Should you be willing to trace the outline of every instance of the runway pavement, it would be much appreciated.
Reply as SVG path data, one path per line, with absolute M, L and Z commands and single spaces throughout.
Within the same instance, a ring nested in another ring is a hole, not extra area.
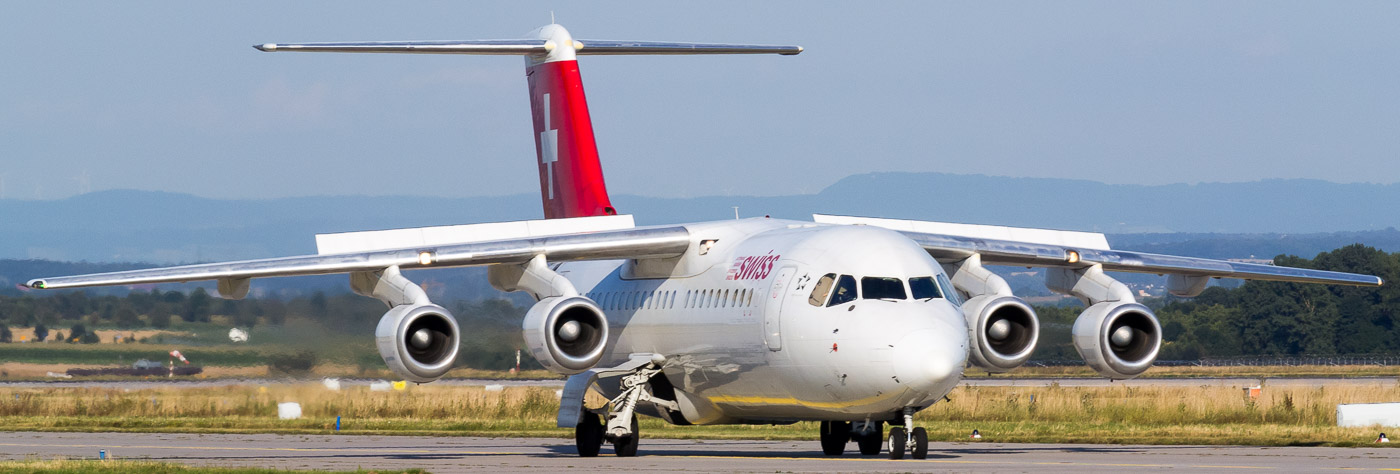
M 1295 386 L 1314 387 L 1348 385 L 1400 385 L 1400 377 L 1295 378 L 1279 377 L 1260 378 L 1240 377 L 1203 377 L 1199 378 L 1142 378 L 1127 380 L 1111 380 L 1103 378 L 966 378 L 961 384 L 972 386 L 1017 386 L 1040 387 L 1056 384 L 1066 387 L 1091 387 L 1121 385 L 1136 387 L 1161 386 L 1183 387 L 1210 386 Z M 151 380 L 107 381 L 64 380 L 44 381 L 0 381 L 0 388 L 106 388 L 131 389 L 275 385 L 284 384 L 318 383 L 319 379 L 304 380 L 259 378 L 255 379 Z M 443 379 L 432 383 L 436 385 L 471 386 L 497 385 L 510 386 L 529 386 L 563 388 L 563 379 L 524 380 L 502 379 Z M 339 378 L 342 386 L 368 385 L 378 380 Z
M 823 457 L 816 441 L 733 441 L 663 440 L 643 438 L 638 458 L 616 458 L 607 446 L 598 458 L 577 458 L 571 439 L 371 436 L 322 436 L 0 432 L 0 459 L 95 458 L 103 448 L 111 458 L 136 458 L 195 465 L 252 466 L 299 469 L 396 469 L 419 468 L 434 472 L 490 471 L 495 472 L 524 471 L 839 472 L 865 471 L 1046 472 L 1066 473 L 1167 471 L 1188 472 L 1324 472 L 1336 470 L 1400 471 L 1400 449 L 1376 447 L 1344 448 L 1296 447 L 1155 446 L 958 443 L 932 443 L 929 460 L 894 460 L 856 455 L 853 443 L 842 457 Z

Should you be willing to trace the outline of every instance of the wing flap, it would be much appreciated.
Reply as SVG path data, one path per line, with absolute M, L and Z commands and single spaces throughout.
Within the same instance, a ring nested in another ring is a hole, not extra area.
M 994 265 L 1082 268 L 1097 264 L 1109 271 L 1179 275 L 1361 286 L 1380 286 L 1384 283 L 1380 277 L 1352 273 L 1318 270 L 1116 250 L 1109 249 L 1105 240 L 1099 245 L 1096 234 L 1076 232 L 982 226 L 947 228 L 944 223 L 833 216 L 813 216 L 834 224 L 860 224 L 890 228 L 915 241 L 937 260 L 946 263 L 959 261 L 978 253 L 983 263 Z M 1038 241 L 1009 240 L 983 237 L 989 235 L 1010 235 L 1016 237 L 1033 238 Z M 953 230 L 963 235 L 924 231 L 928 229 Z
M 558 235 L 472 243 L 325 255 L 314 255 L 194 265 L 35 279 L 26 286 L 38 289 L 51 289 L 249 278 L 296 276 L 378 270 L 396 265 L 404 269 L 485 265 L 507 263 L 524 263 L 538 255 L 544 255 L 551 261 L 666 258 L 682 255 L 691 245 L 690 233 L 684 226 L 666 226 L 589 233 Z

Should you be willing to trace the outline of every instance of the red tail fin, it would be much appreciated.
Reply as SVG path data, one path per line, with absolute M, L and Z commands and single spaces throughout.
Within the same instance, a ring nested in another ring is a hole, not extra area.
M 558 218 L 609 215 L 617 214 L 610 202 L 604 181 L 586 100 L 580 77 L 577 60 L 571 59 L 540 62 L 528 66 L 527 71 L 539 167 L 541 191 L 545 218 Z
M 545 218 L 583 217 L 616 214 L 607 194 L 590 119 L 576 59 L 576 55 L 697 54 L 768 54 L 795 55 L 803 51 L 799 46 L 594 40 L 575 41 L 561 25 L 551 24 L 538 29 L 526 40 L 415 41 L 261 44 L 254 47 L 265 52 L 287 51 L 318 52 L 525 55 L 539 163 L 542 198 Z

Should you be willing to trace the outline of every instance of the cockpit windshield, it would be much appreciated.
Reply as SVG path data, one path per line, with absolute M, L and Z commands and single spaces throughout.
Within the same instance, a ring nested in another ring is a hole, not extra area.
M 956 306 L 962 302 L 945 275 L 913 277 L 909 279 L 907 288 L 903 279 L 892 277 L 878 277 L 868 276 L 859 278 L 859 296 L 857 292 L 857 280 L 855 276 L 827 273 L 819 278 L 812 286 L 808 299 L 810 305 L 818 307 L 831 307 L 841 305 L 858 299 L 899 300 L 913 299 L 926 301 L 932 299 L 945 298 Z
M 961 297 L 953 285 L 944 273 L 937 275 L 937 280 L 945 298 L 951 303 L 956 306 L 961 306 L 963 302 Z
M 933 277 L 928 276 L 924 277 L 918 277 L 910 278 L 909 284 L 913 299 L 930 299 L 943 297 Z
M 897 278 L 883 277 L 863 277 L 861 281 L 862 299 L 879 299 L 902 300 L 907 298 L 903 281 Z
M 857 298 L 857 289 L 854 277 L 847 275 L 842 275 L 838 280 L 835 290 L 827 306 L 834 306 L 853 301 Z
M 828 273 L 820 278 L 815 284 L 813 289 L 809 297 L 809 305 L 820 307 L 825 304 L 827 299 L 830 294 L 837 275 L 833 273 Z

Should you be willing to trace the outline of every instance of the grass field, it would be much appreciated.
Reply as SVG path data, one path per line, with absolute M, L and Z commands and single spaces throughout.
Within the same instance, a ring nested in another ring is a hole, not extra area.
M 554 389 L 518 387 L 488 393 L 482 387 L 411 386 L 405 391 L 372 392 L 361 386 L 331 392 L 317 383 L 260 387 L 180 388 L 140 390 L 57 388 L 0 390 L 0 428 L 7 430 L 74 431 L 334 433 L 336 416 L 342 417 L 342 434 L 391 434 L 571 437 L 572 430 L 553 427 L 557 401 Z M 935 441 L 964 441 L 973 429 L 979 429 L 985 442 L 1056 442 L 1142 444 L 1367 445 L 1376 437 L 1376 429 L 1335 427 L 1335 405 L 1400 400 L 1400 388 L 1393 383 L 1315 388 L 1265 388 L 1259 400 L 1247 401 L 1239 389 L 1226 387 L 960 387 L 950 395 L 951 400 L 919 413 L 918 419 Z M 815 439 L 815 422 L 782 426 L 672 426 L 655 419 L 643 419 L 643 436 L 678 438 Z M 301 402 L 304 419 L 278 420 L 277 402 Z

